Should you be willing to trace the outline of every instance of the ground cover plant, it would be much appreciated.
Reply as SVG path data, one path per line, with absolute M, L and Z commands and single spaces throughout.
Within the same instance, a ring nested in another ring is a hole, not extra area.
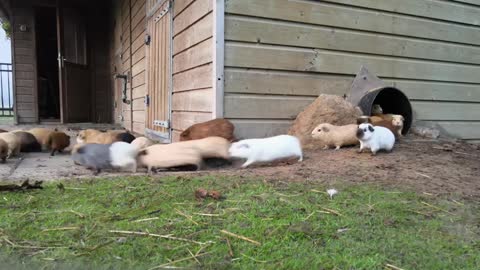
M 156 269 L 181 267 L 215 269 L 480 269 L 480 254 L 478 202 L 452 196 L 438 196 L 372 185 L 356 185 L 342 184 L 334 187 L 340 191 L 332 200 L 325 191 L 328 187 L 312 181 L 286 182 L 240 177 L 183 177 L 173 176 L 168 178 L 125 177 L 49 183 L 41 190 L 0 193 L 0 264 L 9 269 Z M 195 197 L 195 191 L 200 188 L 219 191 L 223 197 L 220 201 L 210 197 L 199 199 Z

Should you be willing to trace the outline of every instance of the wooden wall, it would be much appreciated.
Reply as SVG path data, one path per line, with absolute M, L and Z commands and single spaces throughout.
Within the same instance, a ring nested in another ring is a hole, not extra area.
M 340 95 L 348 92 L 354 75 L 363 64 L 372 72 L 401 89 L 411 98 L 414 111 L 414 118 L 422 124 L 434 125 L 451 135 L 470 140 L 480 140 L 480 1 L 440 1 L 418 0 L 390 1 L 366 0 L 294 1 L 282 0 L 230 0 L 226 2 L 225 61 L 225 82 L 224 115 L 235 123 L 239 137 L 261 137 L 285 132 L 297 114 L 321 93 L 336 94 Z
M 174 14 L 173 31 L 173 84 L 172 107 L 172 127 L 173 129 L 172 140 L 177 142 L 180 132 L 187 128 L 192 124 L 209 120 L 213 118 L 212 111 L 214 102 L 213 87 L 213 54 L 215 48 L 213 42 L 213 2 L 216 0 L 175 0 L 173 10 Z
M 34 14 L 33 9 L 26 6 L 16 5 L 13 10 L 12 25 L 13 31 L 12 40 L 13 70 L 15 93 L 14 99 L 16 103 L 15 110 L 16 118 L 16 122 L 21 123 L 34 123 L 38 121 L 37 87 L 36 78 L 36 62 L 35 31 Z M 27 25 L 27 32 L 20 32 L 19 27 L 20 23 Z

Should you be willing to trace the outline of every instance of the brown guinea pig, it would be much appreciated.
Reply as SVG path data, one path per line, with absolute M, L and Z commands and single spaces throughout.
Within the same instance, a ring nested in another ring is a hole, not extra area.
M 235 140 L 234 135 L 234 125 L 229 121 L 225 119 L 220 118 L 205 122 L 192 125 L 180 134 L 180 141 L 186 141 L 190 140 L 203 139 L 203 138 L 215 136 L 224 138 L 231 142 Z
M 51 151 L 51 156 L 54 156 L 56 150 L 57 151 L 61 153 L 61 152 L 70 145 L 70 137 L 64 133 L 62 132 L 57 132 L 55 131 L 50 134 L 47 145 Z
M 5 163 L 8 156 L 8 144 L 2 139 L 0 139 L 0 155 L 1 163 Z
M 37 139 L 31 133 L 24 131 L 15 131 L 11 132 L 13 133 L 20 139 L 21 147 L 20 151 L 23 152 L 40 152 L 42 151 L 42 147 L 40 143 L 38 143 Z
M 55 131 L 50 129 L 44 128 L 34 128 L 27 131 L 32 134 L 37 140 L 38 142 L 42 147 L 42 148 L 46 148 L 48 146 L 48 142 L 50 137 L 50 134 Z

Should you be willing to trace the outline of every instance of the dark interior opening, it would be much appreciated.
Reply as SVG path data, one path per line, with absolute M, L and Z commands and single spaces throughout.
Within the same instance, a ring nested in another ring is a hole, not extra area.
M 35 12 L 36 42 L 37 54 L 37 69 L 38 91 L 38 100 L 39 116 L 41 120 L 60 120 L 60 105 L 59 82 L 59 74 L 57 58 L 58 51 L 57 34 L 56 7 L 36 7 Z
M 412 114 L 412 110 L 410 102 L 408 98 L 404 93 L 397 89 L 392 87 L 385 87 L 367 93 L 361 100 L 359 104 L 363 112 L 368 115 L 371 115 L 371 111 L 374 104 L 377 104 L 381 106 L 384 114 L 397 114 L 401 115 L 405 118 L 404 125 L 402 132 L 404 135 L 408 132 L 412 124 L 413 119 Z

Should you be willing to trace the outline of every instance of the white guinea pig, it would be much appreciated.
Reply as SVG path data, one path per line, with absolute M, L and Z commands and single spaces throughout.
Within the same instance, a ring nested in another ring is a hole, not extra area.
M 111 167 L 124 170 L 129 170 L 134 173 L 137 169 L 137 164 L 136 160 L 139 150 L 137 146 L 124 142 L 114 142 L 109 149 L 110 153 L 110 157 Z
M 360 153 L 366 148 L 370 149 L 373 156 L 380 150 L 385 150 L 389 152 L 393 149 L 395 141 L 395 137 L 393 133 L 389 129 L 384 127 L 378 126 L 373 127 L 370 123 L 365 123 L 359 125 L 356 135 L 360 142 L 360 148 L 358 152 Z
M 299 157 L 299 162 L 303 160 L 303 156 L 300 141 L 296 137 L 288 135 L 279 135 L 274 137 L 259 139 L 251 139 L 243 140 L 233 143 L 229 149 L 229 153 L 231 157 L 248 159 L 241 167 L 246 167 L 256 162 L 269 162 L 281 159 L 295 157 Z

